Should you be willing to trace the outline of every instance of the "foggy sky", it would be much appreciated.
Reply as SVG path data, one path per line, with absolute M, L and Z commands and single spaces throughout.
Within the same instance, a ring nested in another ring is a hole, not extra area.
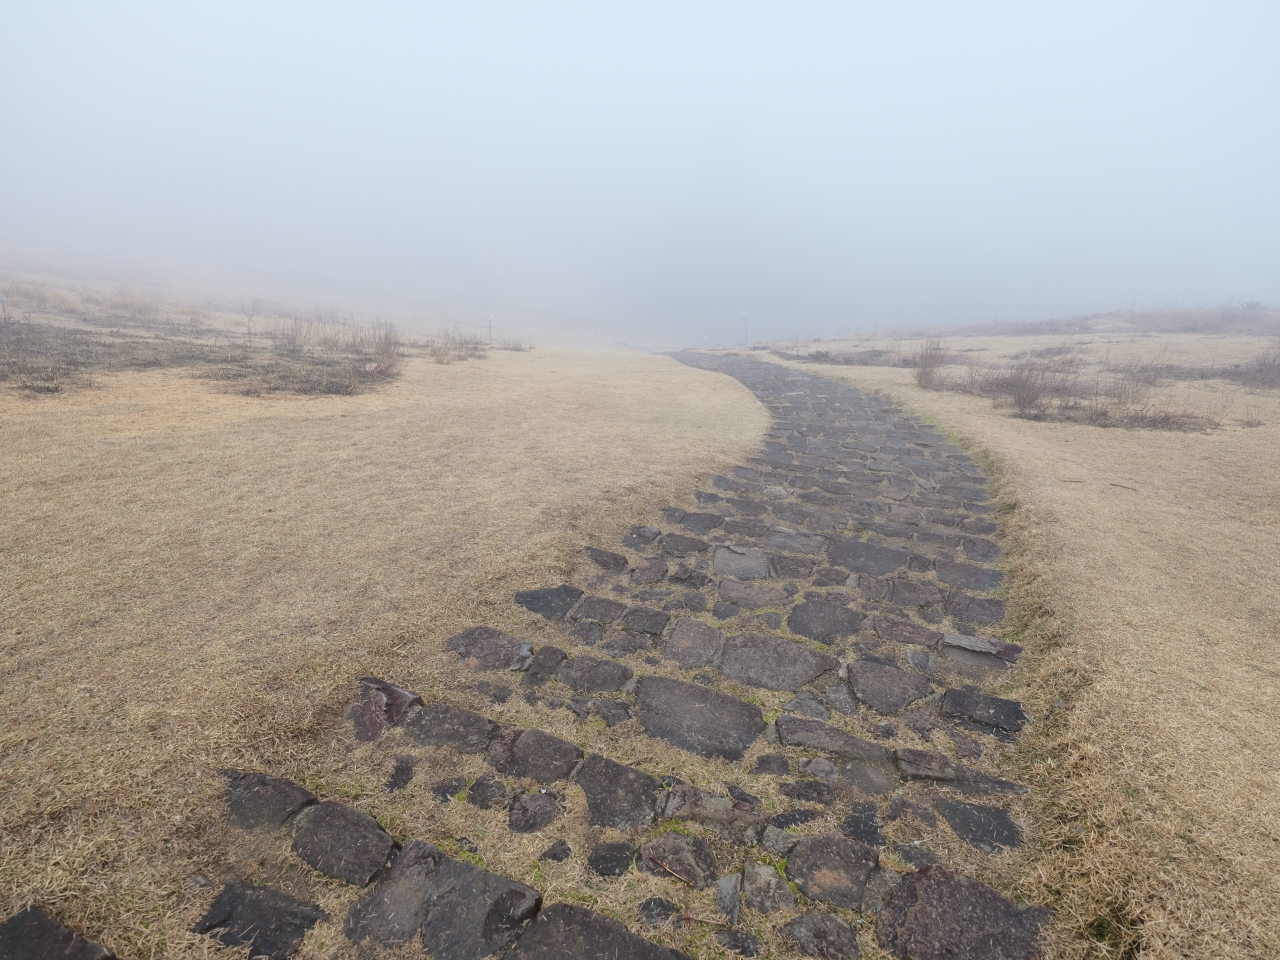
M 240 294 L 412 310 L 463 321 L 519 322 L 664 345 L 741 340 L 744 309 L 755 338 L 1000 319 L 1038 319 L 1120 307 L 1280 300 L 1280 3 L 848 4 L 438 4 L 25 4 L 4 0 L 0 13 L 0 258 L 6 263 L 169 279 Z

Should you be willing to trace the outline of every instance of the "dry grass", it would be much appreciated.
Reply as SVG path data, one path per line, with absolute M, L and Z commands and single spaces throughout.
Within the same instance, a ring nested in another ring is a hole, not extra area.
M 127 957 L 219 955 L 208 939 L 186 933 L 213 894 L 187 885 L 195 874 L 272 876 L 317 895 L 335 918 L 307 942 L 307 956 L 342 955 L 341 915 L 354 890 L 278 864 L 279 839 L 245 847 L 224 825 L 220 767 L 259 769 L 297 778 L 327 796 L 347 799 L 378 815 L 400 837 L 447 841 L 462 829 L 460 810 L 423 802 L 426 787 L 460 769 L 476 774 L 476 760 L 425 753 L 413 786 L 394 795 L 381 788 L 397 744 L 355 748 L 340 713 L 361 674 L 383 675 L 432 695 L 475 706 L 474 677 L 460 676 L 441 642 L 461 629 L 489 622 L 543 643 L 555 628 L 514 608 L 513 591 L 557 582 L 577 572 L 583 542 L 612 547 L 624 530 L 755 448 L 768 417 L 738 383 L 648 355 L 551 353 L 494 352 L 484 363 L 409 360 L 401 380 L 359 396 L 239 397 L 170 369 L 99 375 L 97 389 L 38 396 L 0 393 L 0 648 L 4 670 L 0 694 L 0 914 L 31 900 Z M 486 863 L 561 897 L 598 898 L 602 909 L 623 910 L 611 899 L 672 886 L 655 878 L 635 877 L 636 890 L 599 889 L 572 864 L 535 866 L 529 853 L 545 838 L 503 842 L 511 834 L 466 821 Z M 633 758 L 626 729 L 556 727 L 549 729 Z M 570 788 L 564 831 L 586 837 L 581 801 Z M 485 712 L 516 722 L 533 710 L 517 696 Z
M 980 396 L 921 390 L 903 368 L 804 365 L 806 369 L 891 395 L 958 435 L 984 456 L 998 479 L 1015 633 L 1035 653 L 1016 693 L 1038 718 L 1021 752 L 1022 775 L 1034 785 L 1030 812 L 1037 842 L 998 866 L 1000 886 L 1058 910 L 1049 934 L 1051 957 L 1280 957 L 1280 810 L 1273 799 L 1280 780 L 1280 722 L 1275 709 L 1280 662 L 1275 570 L 1280 561 L 1280 394 L 1218 378 L 1177 383 L 1175 400 L 1195 413 L 1221 408 L 1225 397 L 1248 411 L 1238 422 L 1224 416 L 1218 429 L 1193 432 L 1098 430 L 1086 423 L 1015 418 Z M 1165 365 L 1222 369 L 1249 364 L 1267 348 L 1261 338 L 1181 335 L 1104 337 L 1068 344 L 1086 362 L 1135 369 L 1163 352 Z M 1062 345 L 1060 338 L 973 337 L 948 340 L 952 352 L 1007 366 Z

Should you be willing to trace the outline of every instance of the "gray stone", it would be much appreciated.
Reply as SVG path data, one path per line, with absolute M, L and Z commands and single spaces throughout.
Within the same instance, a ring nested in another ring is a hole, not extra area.
M 741 903 L 742 873 L 738 872 L 721 877 L 717 882 L 716 899 L 718 910 L 727 917 L 730 926 L 735 925 L 738 921 Z
M 836 766 L 827 759 L 819 757 L 820 758 L 802 758 L 799 763 L 799 770 L 803 774 L 827 781 L 836 781 L 839 776 Z
M 944 755 L 916 749 L 903 749 L 895 750 L 895 757 L 898 768 L 902 776 L 908 779 L 922 779 L 948 782 L 956 780 L 960 767 L 953 759 Z
M 626 611 L 621 622 L 621 628 L 636 633 L 658 635 L 662 633 L 670 619 L 667 613 L 657 610 L 641 607 L 634 607 Z
M 628 562 L 626 557 L 620 554 L 588 546 L 583 549 L 586 554 L 599 568 L 612 572 L 616 572 L 626 569 Z
M 624 830 L 652 824 L 655 813 L 655 796 L 660 786 L 659 781 L 639 769 L 623 765 L 597 754 L 590 754 L 581 766 L 575 779 L 586 795 L 590 823 L 594 826 L 613 827 Z
M 416 937 L 426 917 L 424 890 L 427 877 L 438 869 L 445 859 L 444 853 L 434 846 L 421 840 L 411 840 L 394 858 L 385 877 L 351 906 L 344 924 L 344 932 L 349 939 L 355 942 L 371 939 L 380 946 L 390 947 L 408 943 Z
M 675 876 L 698 890 L 711 885 L 718 873 L 715 856 L 710 845 L 704 839 L 686 834 L 672 832 L 663 834 L 641 847 L 637 861 L 638 868 L 645 872 L 665 876 Z
M 676 533 L 667 533 L 660 538 L 659 545 L 665 553 L 676 556 L 689 556 L 706 550 L 710 545 L 705 541 L 698 538 Z
M 802 533 L 785 527 L 776 527 L 765 540 L 765 548 L 785 553 L 812 554 L 821 553 L 827 542 L 827 538 L 819 535 Z
M 873 627 L 880 638 L 902 643 L 915 644 L 928 647 L 935 646 L 942 638 L 942 633 L 911 622 L 884 617 L 876 617 L 873 621 Z
M 226 885 L 201 919 L 192 928 L 192 933 L 211 934 L 226 947 L 248 947 L 248 956 L 255 958 L 264 957 L 268 960 L 283 960 L 296 952 L 307 932 L 319 922 L 328 919 L 328 915 L 316 905 L 268 888 L 257 888 L 234 880 Z M 103 955 L 90 953 L 84 959 Z
M 822 674 L 839 667 L 839 659 L 818 651 L 804 643 L 752 632 L 747 632 L 725 640 L 718 670 L 723 676 L 750 685 L 776 690 L 795 690 Z
M 813 573 L 815 561 L 804 557 L 774 554 L 770 558 L 773 574 L 778 577 L 790 580 L 801 580 L 808 579 Z
M 893 666 L 866 659 L 861 659 L 849 665 L 848 676 L 850 685 L 858 699 L 876 711 L 883 714 L 895 713 L 909 704 L 932 694 L 934 689 L 926 678 Z
M 633 672 L 630 667 L 612 660 L 604 660 L 585 655 L 580 655 L 570 658 L 562 664 L 556 675 L 557 680 L 578 691 L 608 693 L 618 691 L 632 676 Z
M 642 650 L 647 650 L 652 647 L 654 639 L 651 635 L 624 630 L 613 633 L 604 647 L 613 657 L 625 657 Z
M 744 902 L 750 909 L 763 913 L 794 909 L 796 905 L 795 894 L 773 866 L 759 863 L 748 857 L 744 862 L 743 880 Z
M 997 640 L 960 634 L 945 634 L 941 641 L 944 648 L 956 648 L 1000 658 L 1010 663 L 1015 663 L 1021 657 L 1022 649 L 1019 645 Z
M 765 827 L 761 839 L 761 848 L 773 855 L 781 858 L 787 856 L 798 840 L 796 836 L 771 824 Z
M 726 620 L 738 616 L 741 612 L 740 608 L 734 605 L 720 602 L 716 602 L 712 609 L 713 615 L 720 620 Z
M 481 715 L 459 707 L 439 703 L 426 705 L 419 710 L 411 712 L 405 723 L 406 734 L 417 742 L 429 746 L 447 746 L 464 753 L 477 753 L 485 751 L 499 727 L 495 722 Z
M 750 773 L 755 774 L 788 775 L 790 771 L 790 765 L 787 756 L 783 754 L 762 754 L 758 758 Z
M 829 711 L 816 697 L 813 693 L 807 690 L 801 690 L 794 698 L 784 705 L 783 709 L 788 712 L 816 718 L 825 721 L 829 716 Z
M 891 755 L 886 748 L 861 739 L 826 723 L 808 718 L 785 715 L 778 718 L 775 724 L 784 744 L 803 746 L 826 751 L 847 759 L 866 761 L 887 761 Z
M 508 960 L 692 960 L 686 954 L 650 942 L 630 932 L 623 924 L 580 906 L 556 903 L 541 912 L 508 956 Z
M 457 654 L 469 668 L 475 670 L 490 669 L 519 670 L 525 667 L 532 655 L 532 645 L 493 628 L 485 626 L 479 626 L 452 637 L 446 643 L 446 647 Z
M 938 559 L 935 566 L 939 580 L 951 586 L 962 589 L 982 591 L 990 591 L 1000 586 L 1004 579 L 1004 573 L 998 570 L 942 559 Z
M 1024 728 L 1029 721 L 1020 702 L 993 697 L 953 688 L 946 691 L 942 704 L 942 715 L 968 721 L 981 727 L 998 730 L 1016 732 Z
M 1018 906 L 976 880 L 956 875 L 941 866 L 931 865 L 904 876 L 886 902 L 876 925 L 877 944 L 899 960 L 984 960 L 989 957 L 1004 960 L 1034 960 L 1042 955 L 1038 941 L 1040 929 L 1050 916 L 1048 909 Z
M 35 907 L 27 906 L 0 924 L 0 956 L 8 960 L 113 960 L 114 954 L 108 949 L 81 936 L 74 930 Z
M 700 536 L 705 536 L 722 524 L 725 518 L 721 514 L 709 513 L 686 513 L 681 522 L 682 526 L 691 533 Z
M 999 556 L 999 545 L 991 540 L 976 538 L 966 538 L 963 544 L 963 549 L 967 559 L 981 563 L 992 562 Z
M 876 763 L 856 761 L 845 761 L 837 764 L 841 780 L 849 783 L 865 793 L 876 795 L 884 795 L 893 791 L 897 778 L 896 771 L 886 763 Z
M 635 549 L 651 544 L 661 535 L 661 531 L 654 528 L 643 526 L 633 526 L 623 540 L 624 546 Z
M 854 804 L 838 828 L 840 833 L 869 846 L 878 848 L 883 847 L 885 842 L 881 829 L 877 804 L 869 802 L 859 802 Z
M 763 487 L 761 491 L 761 495 L 768 499 L 775 500 L 781 500 L 786 499 L 789 495 L 789 491 L 784 487 L 773 485 Z
M 807 913 L 785 924 L 780 930 L 782 937 L 794 945 L 801 954 L 826 960 L 858 960 L 861 956 L 856 933 L 850 925 L 830 914 Z
M 760 707 L 694 684 L 658 676 L 646 676 L 639 683 L 637 699 L 640 723 L 646 734 L 668 741 L 680 747 L 705 756 L 738 760 L 764 729 L 765 725 Z
M 833 833 L 802 838 L 788 856 L 786 868 L 787 876 L 805 895 L 841 908 L 860 910 L 864 889 L 879 859 L 876 850 L 866 845 Z
M 554 646 L 547 645 L 540 648 L 530 661 L 525 672 L 525 682 L 536 684 L 544 682 L 552 678 L 567 655 L 564 651 Z
M 994 599 L 975 598 L 958 591 L 951 591 L 946 604 L 946 612 L 957 620 L 982 625 L 989 625 L 1001 621 L 1005 614 L 1005 607 L 1002 601 Z
M 559 620 L 564 618 L 583 596 L 583 591 L 568 584 L 563 584 L 557 587 L 517 592 L 514 597 L 517 604 L 550 620 Z
M 681 913 L 680 906 L 662 897 L 653 897 L 642 901 L 637 910 L 637 919 L 648 926 L 662 926 Z
M 817 803 L 825 805 L 830 803 L 834 800 L 835 792 L 831 784 L 814 780 L 816 781 L 800 781 L 780 784 L 779 791 L 782 795 L 804 802 Z
M 659 582 L 668 575 L 668 563 L 664 558 L 655 557 L 643 561 L 635 566 L 630 575 L 630 583 L 634 586 L 640 586 Z
M 847 586 L 852 586 L 850 571 L 835 567 L 824 567 L 813 571 L 813 583 L 814 587 Z
M 630 719 L 630 711 L 627 704 L 611 700 L 596 699 L 591 702 L 598 717 L 606 722 L 607 726 L 613 726 L 626 721 Z
M 937 809 L 959 837 L 971 845 L 987 853 L 993 853 L 1002 848 L 1020 847 L 1022 839 L 1021 832 L 1006 811 L 1001 808 L 968 803 L 956 800 L 942 799 L 935 802 Z
M 859 540 L 833 537 L 827 545 L 827 554 L 831 564 L 858 573 L 878 577 L 883 577 L 907 565 L 909 557 L 908 551 L 893 547 L 886 547 Z
M 662 800 L 661 817 L 680 819 L 702 823 L 733 841 L 750 845 L 756 842 L 764 825 L 758 802 L 752 803 L 709 793 L 687 783 L 673 785 Z
M 583 757 L 583 751 L 575 745 L 535 728 L 525 730 L 515 738 L 509 749 L 496 738 L 485 760 L 500 773 L 533 779 L 540 783 L 551 783 L 568 777 Z
M 593 872 L 604 877 L 619 876 L 629 871 L 636 855 L 636 846 L 626 841 L 616 841 L 597 844 L 588 856 L 588 865 Z
M 792 633 L 827 643 L 849 636 L 857 631 L 865 618 L 864 614 L 841 604 L 823 600 L 810 600 L 796 605 L 788 616 L 787 624 Z
M 665 656 L 684 668 L 696 668 L 711 664 L 718 658 L 724 638 L 722 634 L 711 626 L 691 617 L 687 617 L 678 620 L 667 642 Z
M 459 776 L 440 781 L 433 785 L 431 789 L 432 796 L 438 801 L 444 803 L 450 802 L 455 798 L 466 791 L 467 785 L 466 778 Z
M 954 730 L 946 729 L 945 733 L 955 746 L 957 756 L 963 759 L 973 760 L 980 759 L 982 752 L 982 747 L 978 742 Z
M 718 592 L 722 599 L 745 609 L 755 609 L 784 605 L 790 598 L 782 587 L 770 584 L 745 583 L 725 577 L 718 585 Z
M 533 832 L 542 829 L 554 820 L 558 812 L 557 797 L 548 793 L 522 793 L 513 800 L 509 808 L 508 815 L 509 828 L 514 832 L 521 833 Z
M 764 523 L 756 520 L 732 519 L 726 521 L 723 526 L 724 532 L 739 538 L 761 539 L 769 533 L 769 527 Z
M 910 843 L 896 844 L 895 853 L 904 861 L 917 869 L 937 862 L 936 856 L 921 844 L 921 840 Z
M 482 809 L 489 809 L 502 806 L 506 803 L 507 793 L 505 785 L 498 779 L 490 775 L 485 775 L 476 779 L 467 790 L 467 802 Z
M 626 610 L 626 604 L 621 602 L 598 596 L 588 596 L 571 612 L 571 619 L 579 621 L 590 621 L 605 624 L 611 623 L 621 617 Z
M 845 715 L 857 715 L 858 707 L 847 686 L 843 683 L 831 685 L 823 688 L 823 698 L 829 707 Z
M 384 867 L 395 845 L 394 841 L 369 814 L 333 801 L 325 801 L 302 810 L 295 819 L 295 832 L 292 847 L 295 854 L 320 872 L 359 886 L 364 886 Z
M 224 769 L 221 774 L 227 782 L 227 794 L 230 824 L 243 829 L 277 829 L 306 806 L 316 802 L 316 797 L 309 791 L 287 779 L 256 773 L 249 773 Z
M 905 608 L 922 607 L 938 603 L 943 599 L 942 591 L 933 584 L 902 579 L 892 580 L 891 589 L 891 600 L 895 605 Z
M 763 941 L 753 935 L 739 929 L 724 929 L 716 931 L 715 936 L 720 945 L 730 951 L 746 957 L 756 957 L 763 946 Z
M 892 891 L 900 880 L 900 876 L 895 870 L 878 867 L 873 871 L 863 895 L 862 912 L 876 914 L 880 912 Z
M 375 740 L 387 729 L 399 723 L 408 709 L 414 705 L 422 705 L 421 697 L 417 694 L 376 678 L 364 677 L 359 679 L 362 695 L 351 711 L 355 739 L 359 742 L 369 742 Z
M 924 650 L 918 650 L 912 649 L 907 652 L 907 661 L 910 666 L 930 677 L 936 676 L 937 671 L 937 664 L 933 655 Z
M 393 770 L 386 784 L 387 792 L 395 792 L 407 787 L 412 780 L 416 767 L 416 759 L 411 756 L 401 756 L 396 759 Z
M 542 895 L 536 890 L 463 861 L 446 859 L 437 870 L 427 876 L 424 891 L 425 919 L 421 928 L 422 944 L 436 960 L 478 960 L 500 950 L 519 935 L 522 926 L 534 916 L 541 905 Z
M 769 822 L 771 826 L 784 830 L 820 819 L 824 815 L 823 811 L 811 808 L 799 808 L 774 815 Z
M 590 622 L 578 622 L 570 631 L 570 636 L 581 644 L 589 647 L 598 644 L 603 638 L 603 630 L 600 625 Z
M 562 862 L 567 859 L 572 855 L 572 849 L 568 842 L 563 839 L 558 839 L 538 856 L 538 861 L 558 862 Z
M 717 575 L 731 577 L 741 580 L 763 579 L 770 577 L 770 568 L 768 556 L 760 549 L 735 547 L 717 547 L 714 553 L 714 570 Z

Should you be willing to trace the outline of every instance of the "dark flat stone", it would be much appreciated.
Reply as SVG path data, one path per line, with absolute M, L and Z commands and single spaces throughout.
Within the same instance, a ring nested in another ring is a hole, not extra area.
M 583 752 L 575 745 L 536 728 L 523 730 L 507 749 L 505 744 L 500 745 L 496 737 L 485 760 L 500 773 L 533 779 L 540 783 L 551 783 L 568 777 L 583 756 Z
M 479 626 L 452 637 L 446 643 L 446 647 L 457 654 L 471 670 L 488 669 L 521 670 L 532 656 L 532 645 L 493 628 L 485 626 Z
M 902 579 L 894 579 L 891 585 L 891 602 L 902 608 L 922 607 L 937 603 L 943 600 L 943 595 L 940 589 L 934 584 Z
M 769 819 L 769 825 L 780 830 L 784 830 L 820 819 L 824 815 L 823 811 L 810 808 L 798 808 L 777 814 Z
M 637 860 L 637 867 L 644 872 L 667 876 L 675 875 L 697 889 L 703 889 L 715 881 L 718 871 L 714 853 L 710 845 L 701 838 L 686 834 L 671 832 L 662 835 L 641 847 Z
M 292 847 L 295 854 L 320 872 L 358 886 L 364 886 L 385 866 L 395 845 L 394 841 L 370 815 L 334 801 L 325 801 L 307 808 L 295 817 L 295 832 Z
M 796 690 L 823 673 L 839 668 L 839 659 L 823 653 L 804 643 L 752 632 L 747 632 L 725 640 L 718 670 L 723 676 L 745 684 L 775 690 Z
M 788 757 L 783 754 L 762 754 L 757 759 L 755 764 L 749 772 L 753 774 L 762 774 L 786 776 L 790 774 L 790 765 Z
M 612 633 L 609 639 L 604 645 L 604 649 L 615 657 L 624 657 L 652 647 L 654 640 L 652 635 L 623 630 Z
M 585 646 L 596 646 L 603 638 L 603 631 L 600 625 L 590 622 L 580 622 L 571 629 L 570 636 Z
M 1023 651 L 1019 645 L 998 640 L 961 634 L 945 634 L 942 639 L 943 649 L 952 648 L 998 658 L 1013 664 L 1019 660 Z
M 536 890 L 463 861 L 446 859 L 437 870 L 427 876 L 424 888 L 425 920 L 421 928 L 422 944 L 436 960 L 478 960 L 498 951 L 519 935 L 522 926 L 537 914 L 543 896 Z
M 824 687 L 822 691 L 822 698 L 831 709 L 846 715 L 855 715 L 858 711 L 858 706 L 847 686 L 844 682 L 838 682 L 832 685 Z
M 513 832 L 522 833 L 532 832 L 542 829 L 554 820 L 558 812 L 558 805 L 556 797 L 549 793 L 522 793 L 513 800 L 508 811 L 508 826 Z
M 660 817 L 688 820 L 705 824 L 733 842 L 752 844 L 757 840 L 763 824 L 758 802 L 746 802 L 732 795 L 728 797 L 709 793 L 687 783 L 673 785 L 665 796 L 659 795 L 660 808 L 658 812 Z
M 706 623 L 691 617 L 687 617 L 678 620 L 667 641 L 665 652 L 665 657 L 686 668 L 696 668 L 712 664 L 719 655 L 724 638 L 720 632 Z
M 877 804 L 870 802 L 859 802 L 852 805 L 849 813 L 838 827 L 838 831 L 843 835 L 872 847 L 883 847 L 885 842 L 881 829 L 881 825 L 878 815 Z
M 621 627 L 632 632 L 654 635 L 658 635 L 662 633 L 670 619 L 669 614 L 661 611 L 642 607 L 634 607 L 626 611 L 622 618 Z
M 630 710 L 627 704 L 611 700 L 598 699 L 591 702 L 598 717 L 606 722 L 607 726 L 613 726 L 626 721 L 630 719 Z
M 968 803 L 956 800 L 942 799 L 935 802 L 935 806 L 959 837 L 975 847 L 987 853 L 993 853 L 1002 848 L 1013 848 L 1021 845 L 1021 832 L 1005 810 L 1001 808 Z
M 447 746 L 464 753 L 484 753 L 499 726 L 493 721 L 477 713 L 452 705 L 433 703 L 411 713 L 405 723 L 406 734 L 419 743 L 431 746 Z
M 713 615 L 720 620 L 726 620 L 738 616 L 741 612 L 740 608 L 732 604 L 720 602 L 716 602 L 712 609 Z
M 732 577 L 740 580 L 767 579 L 771 574 L 769 558 L 763 551 L 753 548 L 731 547 L 717 547 L 714 553 L 713 567 L 716 575 Z
M 933 687 L 925 677 L 888 665 L 864 658 L 849 665 L 848 672 L 849 684 L 858 699 L 876 711 L 883 714 L 895 713 L 908 705 L 933 693 Z
M 681 915 L 681 908 L 673 902 L 660 897 L 652 897 L 641 902 L 637 910 L 637 919 L 648 926 L 660 926 L 666 923 L 674 917 Z
M 618 691 L 632 676 L 632 671 L 630 667 L 612 660 L 604 660 L 585 655 L 581 655 L 567 659 L 556 674 L 558 680 L 577 691 L 605 693 Z
M 946 690 L 942 703 L 942 716 L 966 720 L 983 727 L 1012 732 L 1021 731 L 1029 721 L 1020 702 L 993 697 L 954 688 Z
M 717 756 L 737 761 L 765 728 L 760 706 L 746 703 L 726 694 L 690 683 L 657 676 L 647 676 L 640 680 L 637 699 L 640 722 L 645 733 L 704 756 Z
M 751 539 L 761 539 L 767 536 L 769 532 L 769 528 L 767 524 L 759 521 L 738 519 L 729 519 L 723 524 L 723 531 L 733 536 Z
M 951 586 L 967 590 L 988 591 L 998 588 L 1004 580 L 1003 571 L 938 558 L 935 566 L 939 580 Z
M 779 786 L 779 792 L 783 795 L 799 801 L 824 804 L 829 804 L 835 799 L 835 790 L 831 784 L 815 780 L 784 783 Z
M 757 957 L 763 946 L 763 940 L 739 929 L 731 928 L 718 930 L 715 935 L 716 939 L 721 946 L 730 951 L 746 957 Z
M 364 677 L 359 679 L 362 695 L 351 711 L 355 738 L 359 742 L 369 742 L 378 738 L 384 731 L 400 722 L 409 707 L 422 704 L 421 697 L 417 694 L 376 678 Z
M 581 906 L 557 903 L 543 910 L 508 955 L 508 960 L 692 960 L 686 954 L 654 944 L 630 932 L 623 924 Z
M 720 877 L 716 886 L 716 896 L 717 908 L 726 918 L 730 926 L 736 925 L 740 916 L 741 904 L 742 872 L 737 872 Z
M 967 559 L 978 562 L 991 562 L 997 559 L 999 555 L 999 545 L 993 541 L 979 538 L 966 538 L 963 544 L 963 549 Z
M 638 769 L 623 765 L 597 754 L 590 754 L 584 762 L 575 779 L 586 795 L 590 823 L 595 826 L 604 826 L 627 830 L 637 826 L 646 826 L 652 823 L 655 815 L 655 796 L 660 787 L 660 781 Z
M 561 862 L 567 859 L 572 855 L 572 849 L 568 842 L 563 839 L 558 839 L 538 856 L 538 861 Z
M 835 833 L 802 838 L 788 855 L 786 868 L 787 876 L 806 896 L 847 909 L 860 910 L 864 889 L 878 861 L 878 853 L 871 847 Z
M 976 598 L 954 590 L 949 596 L 946 605 L 947 613 L 958 620 L 981 625 L 988 625 L 996 623 L 1003 619 L 1005 614 L 1005 606 L 1001 600 Z
M 831 565 L 847 569 L 854 573 L 865 574 L 877 577 L 883 577 L 907 565 L 909 556 L 908 551 L 899 548 L 881 546 L 860 540 L 832 537 L 827 546 L 827 554 Z
M 815 564 L 813 560 L 803 557 L 779 555 L 771 555 L 770 560 L 774 575 L 780 578 L 791 580 L 806 580 L 813 574 Z
M 744 903 L 751 909 L 764 913 L 794 909 L 796 904 L 795 894 L 772 865 L 762 864 L 749 857 L 744 860 L 743 881 Z
M 858 960 L 861 956 L 856 933 L 850 925 L 830 914 L 807 913 L 786 923 L 779 931 L 783 938 L 793 944 L 802 955 L 829 960 Z
M 671 574 L 670 579 L 673 582 L 689 588 L 698 589 L 704 586 L 710 581 L 710 577 L 704 572 L 681 562 L 675 572 Z
M 525 682 L 537 684 L 544 682 L 552 677 L 566 657 L 565 652 L 557 647 L 548 645 L 541 647 L 530 661 L 525 673 Z
M 982 747 L 978 742 L 956 731 L 947 729 L 945 733 L 955 746 L 957 756 L 963 759 L 972 760 L 980 759 L 982 754 Z
M 630 583 L 634 586 L 639 586 L 656 583 L 666 577 L 669 568 L 666 560 L 660 557 L 655 557 L 643 561 L 637 564 L 632 571 L 630 577 Z
M 490 775 L 483 775 L 475 780 L 467 789 L 467 802 L 481 809 L 490 809 L 503 806 L 506 802 L 507 796 L 507 789 L 501 781 Z
M 608 877 L 619 876 L 629 871 L 638 851 L 634 845 L 626 841 L 614 841 L 597 844 L 588 855 L 588 867 L 598 875 Z
M 698 536 L 706 536 L 713 530 L 721 526 L 725 519 L 722 515 L 714 513 L 687 513 L 680 522 L 687 531 Z
M 826 643 L 849 636 L 857 631 L 865 618 L 864 614 L 841 604 L 823 600 L 811 600 L 798 604 L 790 613 L 787 620 L 788 628 L 793 633 Z
M 794 698 L 784 705 L 784 711 L 823 720 L 829 719 L 829 712 L 826 706 L 811 692 L 807 690 L 800 690 Z
M 914 843 L 904 843 L 895 845 L 895 851 L 900 858 L 912 866 L 918 869 L 931 864 L 937 863 L 937 858 L 933 853 L 923 846 L 919 846 Z
M 37 908 L 28 906 L 0 924 L 0 956 L 7 960 L 113 960 L 115 955 L 108 949 L 81 936 L 74 930 Z
M 229 807 L 229 823 L 243 829 L 277 829 L 306 806 L 316 802 L 316 798 L 311 792 L 289 780 L 260 773 L 249 773 L 225 769 L 221 773 L 227 783 L 227 796 Z
M 698 538 L 675 533 L 667 533 L 660 538 L 659 545 L 665 553 L 676 556 L 687 556 L 705 551 L 711 544 Z
M 239 882 L 231 882 L 226 885 L 205 914 L 192 928 L 192 933 L 211 934 L 222 944 L 229 947 L 249 947 L 249 957 L 283 960 L 296 952 L 306 934 L 316 924 L 329 916 L 316 905 L 268 888 L 258 888 Z
M 411 782 L 415 772 L 416 760 L 410 756 L 401 756 L 396 759 L 393 771 L 386 784 L 387 792 L 395 792 L 405 788 Z
M 616 621 L 626 610 L 626 604 L 602 597 L 587 596 L 572 613 L 572 619 L 592 621 L 607 624 Z
M 661 531 L 654 528 L 643 526 L 633 526 L 623 540 L 623 545 L 632 549 L 638 549 L 653 543 L 661 535 Z
M 941 866 L 930 865 L 904 876 L 881 911 L 875 928 L 878 945 L 900 960 L 985 960 L 990 957 L 1005 960 L 1034 960 L 1042 955 L 1038 942 L 1039 930 L 1050 915 L 1047 909 L 1023 907 L 1013 903 L 978 881 L 956 875 Z
M 438 869 L 445 859 L 444 853 L 434 846 L 421 840 L 411 840 L 394 858 L 385 877 L 351 906 L 344 924 L 344 934 L 355 943 L 371 939 L 380 946 L 390 947 L 408 943 L 416 937 L 426 917 L 424 890 L 427 877 Z
M 917 749 L 901 748 L 895 751 L 895 760 L 902 776 L 909 779 L 922 779 L 948 782 L 956 780 L 961 768 L 950 756 Z
M 459 776 L 438 781 L 431 789 L 432 796 L 439 802 L 449 802 L 467 790 L 466 777 Z
M 568 584 L 563 584 L 558 587 L 516 592 L 515 599 L 517 604 L 550 620 L 562 620 L 583 596 L 583 591 Z
M 850 571 L 834 567 L 817 568 L 813 573 L 813 583 L 815 587 L 842 586 L 850 585 Z
M 628 560 L 624 555 L 588 546 L 584 548 L 584 552 L 596 565 L 602 569 L 613 572 L 625 570 L 628 565 Z
M 751 582 L 742 582 L 725 577 L 718 585 L 718 593 L 723 600 L 744 609 L 756 609 L 783 605 L 790 599 L 787 593 L 781 586 Z
M 821 553 L 827 542 L 827 538 L 819 535 L 805 533 L 785 528 L 775 528 L 765 539 L 765 548 L 783 553 L 816 554 Z
M 863 740 L 835 727 L 814 719 L 785 714 L 774 722 L 783 744 L 804 746 L 827 751 L 846 759 L 887 762 L 890 757 L 889 750 L 879 745 Z
M 671 523 L 680 523 L 686 515 L 686 511 L 676 508 L 664 508 L 662 512 L 666 520 Z

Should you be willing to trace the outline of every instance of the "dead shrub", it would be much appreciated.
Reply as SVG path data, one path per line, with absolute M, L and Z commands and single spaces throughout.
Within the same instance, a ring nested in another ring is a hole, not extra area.
M 924 389 L 940 389 L 940 371 L 949 356 L 940 339 L 928 339 L 911 355 L 915 370 L 914 377 L 917 385 Z

